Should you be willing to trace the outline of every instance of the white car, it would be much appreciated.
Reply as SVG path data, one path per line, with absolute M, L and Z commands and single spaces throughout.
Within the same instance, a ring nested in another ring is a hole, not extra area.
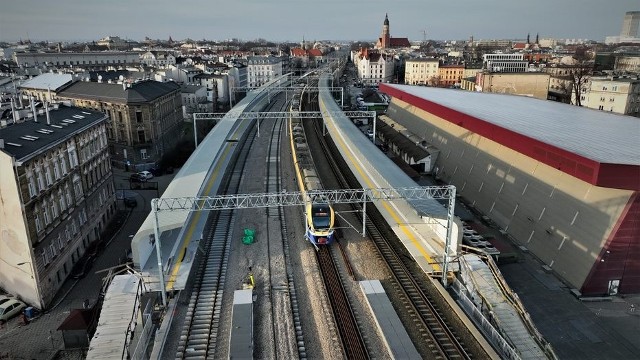
M 12 296 L 2 295 L 0 295 L 0 306 L 6 302 L 11 300 L 14 299 Z
M 149 180 L 153 178 L 154 177 L 152 173 L 148 171 L 142 171 L 137 173 L 139 174 L 139 175 L 147 180 Z
M 6 322 L 11 318 L 21 313 L 21 311 L 27 306 L 21 301 L 16 299 L 12 299 L 5 302 L 0 305 L 0 322 Z

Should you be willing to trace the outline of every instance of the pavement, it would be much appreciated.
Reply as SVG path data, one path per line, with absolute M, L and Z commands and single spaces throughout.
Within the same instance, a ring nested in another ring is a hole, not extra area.
M 518 295 L 539 331 L 552 346 L 559 359 L 640 359 L 640 352 L 640 294 L 578 299 L 570 292 L 570 288 L 551 273 L 547 273 L 542 267 L 542 263 L 529 253 L 521 253 L 521 262 L 500 265 L 501 272 L 509 285 Z
M 82 309 L 84 301 L 88 299 L 90 306 L 96 302 L 99 295 L 106 272 L 96 274 L 95 272 L 115 266 L 125 257 L 130 247 L 131 239 L 150 211 L 150 201 L 157 196 L 157 192 L 153 190 L 123 190 L 129 187 L 128 178 L 130 174 L 118 169 L 113 169 L 115 188 L 129 197 L 134 196 L 139 204 L 133 209 L 125 208 L 122 200 L 117 200 L 117 207 L 118 211 L 114 217 L 113 227 L 114 235 L 106 239 L 107 243 L 103 252 L 99 254 L 90 272 L 84 278 L 76 279 L 68 278 L 54 299 L 49 309 L 44 313 L 31 320 L 28 325 L 24 325 L 19 317 L 12 318 L 4 327 L 0 328 L 0 359 L 25 359 L 84 358 L 82 351 L 61 351 L 64 346 L 61 332 L 56 330 L 69 314 L 72 309 Z M 160 194 L 164 191 L 174 175 L 163 175 L 149 181 L 157 181 Z

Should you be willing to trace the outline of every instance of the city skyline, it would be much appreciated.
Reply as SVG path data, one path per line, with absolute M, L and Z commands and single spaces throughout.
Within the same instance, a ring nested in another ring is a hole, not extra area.
M 32 41 L 80 41 L 97 40 L 106 36 L 119 36 L 126 39 L 142 40 L 146 37 L 154 39 L 198 39 L 220 40 L 234 38 L 249 40 L 261 38 L 274 41 L 329 40 L 375 40 L 379 35 L 385 14 L 389 14 L 391 36 L 406 37 L 415 42 L 424 38 L 440 40 L 485 39 L 524 39 L 528 34 L 561 39 L 568 38 L 603 40 L 606 36 L 619 35 L 625 12 L 638 10 L 636 1 L 624 0 L 609 3 L 598 0 L 567 0 L 560 2 L 549 0 L 540 0 L 534 3 L 514 3 L 508 0 L 462 1 L 429 5 L 422 0 L 399 0 L 391 4 L 380 0 L 343 2 L 336 0 L 324 0 L 321 7 L 309 0 L 243 0 L 212 5 L 204 0 L 197 0 L 179 5 L 163 0 L 142 0 L 131 3 L 122 0 L 94 3 L 78 0 L 64 0 L 55 2 L 23 1 L 6 3 L 0 18 L 0 41 L 10 42 L 28 39 Z M 295 16 L 290 14 L 313 14 Z

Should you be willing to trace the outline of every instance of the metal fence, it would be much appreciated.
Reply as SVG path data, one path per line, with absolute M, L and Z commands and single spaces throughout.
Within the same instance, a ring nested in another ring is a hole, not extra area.
M 514 360 L 521 359 L 518 353 L 500 333 L 493 326 L 490 322 L 475 305 L 472 300 L 467 297 L 465 289 L 462 288 L 459 281 L 454 281 L 450 288 L 454 291 L 458 298 L 457 301 L 461 307 L 484 334 L 494 347 L 500 354 L 503 359 L 512 359 Z

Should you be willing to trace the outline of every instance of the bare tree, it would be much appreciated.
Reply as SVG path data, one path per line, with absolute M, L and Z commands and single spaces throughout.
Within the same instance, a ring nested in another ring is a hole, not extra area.
M 574 63 L 569 75 L 572 89 L 575 99 L 573 103 L 577 106 L 581 106 L 581 97 L 593 73 L 594 66 L 593 55 L 586 47 L 578 47 L 573 57 Z

